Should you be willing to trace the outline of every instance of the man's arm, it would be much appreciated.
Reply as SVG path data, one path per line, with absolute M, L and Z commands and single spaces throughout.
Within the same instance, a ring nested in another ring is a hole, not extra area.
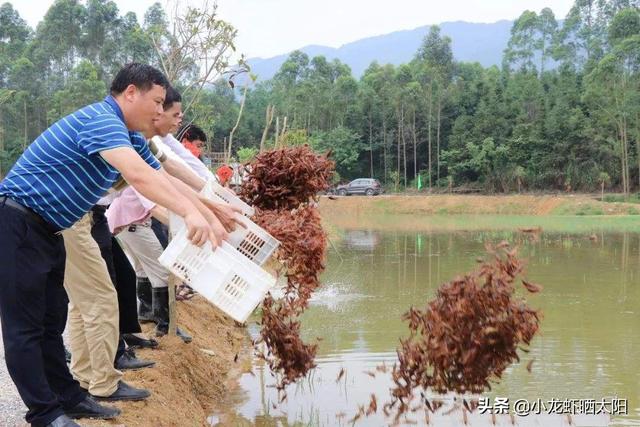
M 203 216 L 199 209 L 168 180 L 166 175 L 154 169 L 145 162 L 133 148 L 125 147 L 112 148 L 114 149 L 103 150 L 99 152 L 103 159 L 118 170 L 127 182 L 144 196 L 154 202 L 169 209 L 184 218 L 188 231 L 188 238 L 195 244 L 200 246 L 208 240 L 215 246 L 219 245 L 226 236 L 226 233 L 222 233 L 219 228 L 215 230 Z M 185 188 L 189 187 L 183 184 Z
M 162 164 L 163 169 L 167 170 L 167 173 L 183 182 L 198 192 L 202 190 L 205 185 L 205 181 L 186 166 L 172 158 L 168 157 Z
M 151 209 L 151 215 L 163 224 L 168 226 L 170 222 L 168 211 L 167 209 L 161 206 L 157 205 Z
M 168 146 L 164 143 L 160 137 L 156 136 L 147 141 L 149 148 L 156 158 L 161 162 L 162 166 L 168 173 L 184 182 L 198 192 L 202 190 L 206 182 L 203 178 L 199 177 L 192 168 L 188 165 L 186 161 L 177 154 Z
M 178 179 L 167 174 L 168 178 L 176 188 L 180 192 L 187 197 L 200 212 L 209 222 L 215 230 L 223 230 L 220 232 L 231 232 L 235 230 L 237 225 L 245 226 L 242 222 L 237 219 L 238 213 L 241 213 L 241 210 L 226 204 L 215 203 L 202 197 Z

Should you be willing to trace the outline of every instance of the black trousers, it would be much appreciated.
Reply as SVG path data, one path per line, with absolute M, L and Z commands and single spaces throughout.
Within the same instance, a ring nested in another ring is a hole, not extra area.
M 168 227 L 155 218 L 152 218 L 152 223 L 151 227 L 158 240 L 163 248 L 166 249 L 168 245 Z
M 63 414 L 63 408 L 71 408 L 83 400 L 86 395 L 72 377 L 66 363 L 62 335 L 66 323 L 68 298 L 63 287 L 66 254 L 62 236 L 56 234 L 42 222 L 34 219 L 34 214 L 28 214 L 9 206 L 0 198 L 0 314 L 6 363 L 10 375 L 23 401 L 27 407 L 26 421 L 36 426 L 44 426 Z
M 115 286 L 118 298 L 120 334 L 142 332 L 138 321 L 136 283 L 136 277 L 135 272 L 124 252 L 116 240 L 111 234 L 105 214 L 105 207 L 95 206 L 92 209 L 92 236 L 99 246 L 102 256 L 106 263 L 112 282 Z M 125 348 L 124 340 L 120 338 L 116 355 L 116 360 L 121 356 Z

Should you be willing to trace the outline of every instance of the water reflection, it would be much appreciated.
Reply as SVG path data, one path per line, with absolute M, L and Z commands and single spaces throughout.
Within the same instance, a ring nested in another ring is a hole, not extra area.
M 530 299 L 532 305 L 541 308 L 544 314 L 541 331 L 522 363 L 511 367 L 489 395 L 529 399 L 581 399 L 614 396 L 628 399 L 629 415 L 614 420 L 621 424 L 640 424 L 640 335 L 640 233 L 609 233 L 587 234 L 543 233 L 535 238 L 528 234 L 497 231 L 487 232 L 413 233 L 368 231 L 358 233 L 346 232 L 342 240 L 334 240 L 335 249 L 330 250 L 322 288 L 315 296 L 303 320 L 305 339 L 321 338 L 317 368 L 310 378 L 288 391 L 288 400 L 277 406 L 277 392 L 270 386 L 275 382 L 262 362 L 255 361 L 253 374 L 241 377 L 241 391 L 232 398 L 232 410 L 223 415 L 232 425 L 347 425 L 347 419 L 354 415 L 359 405 L 367 405 L 372 392 L 384 401 L 390 384 L 388 375 L 371 376 L 366 373 L 382 363 L 393 364 L 398 340 L 408 330 L 399 318 L 411 305 L 422 306 L 431 298 L 439 284 L 474 268 L 478 257 L 485 254 L 485 243 L 506 240 L 521 245 L 520 254 L 528 260 L 528 278 L 546 287 L 541 294 Z M 384 425 L 386 420 L 379 416 L 362 420 L 358 425 Z M 531 375 L 523 366 L 535 358 Z M 336 384 L 336 379 L 342 368 L 347 374 Z
M 367 251 L 375 249 L 378 246 L 382 239 L 380 233 L 374 230 L 352 230 L 345 232 L 343 239 L 344 246 L 350 249 L 363 251 Z

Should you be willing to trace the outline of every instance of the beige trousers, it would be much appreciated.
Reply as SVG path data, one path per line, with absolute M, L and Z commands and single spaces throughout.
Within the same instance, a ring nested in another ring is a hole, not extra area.
M 150 222 L 143 224 L 137 224 L 133 232 L 126 228 L 116 236 L 118 240 L 134 268 L 138 277 L 148 277 L 153 288 L 160 288 L 168 286 L 170 272 L 157 260 L 163 252 L 163 249 L 151 227 Z
M 91 235 L 91 215 L 86 213 L 75 225 L 63 232 L 66 254 L 66 261 L 64 285 L 69 298 L 69 313 L 67 327 L 72 358 L 70 368 L 75 379 L 93 395 L 105 397 L 115 392 L 122 373 L 114 368 L 114 362 L 119 336 L 119 312 L 117 294 L 109 275 L 107 267 L 101 255 L 98 245 Z

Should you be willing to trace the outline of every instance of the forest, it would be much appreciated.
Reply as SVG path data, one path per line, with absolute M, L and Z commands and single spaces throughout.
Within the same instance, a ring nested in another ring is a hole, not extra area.
M 218 16 L 215 4 L 166 10 L 157 2 L 141 18 L 130 12 L 123 15 L 111 0 L 56 0 L 36 28 L 31 28 L 9 2 L 0 6 L 0 176 L 4 176 L 27 145 L 52 123 L 81 106 L 104 98 L 112 77 L 123 64 L 134 61 L 157 65 L 183 94 L 185 121 L 197 123 L 209 134 L 210 151 L 227 153 L 227 160 L 248 161 L 261 149 L 307 143 L 316 151 L 331 151 L 337 165 L 336 182 L 359 177 L 375 177 L 390 190 L 511 192 L 530 191 L 598 191 L 602 188 L 627 194 L 640 190 L 640 0 L 576 0 L 566 17 L 556 17 L 553 10 L 525 11 L 515 20 L 501 66 L 485 68 L 477 63 L 457 62 L 452 54 L 452 41 L 433 25 L 410 62 L 399 65 L 371 63 L 362 76 L 356 79 L 347 64 L 294 50 L 271 80 L 261 80 L 237 54 L 234 43 L 238 30 Z

